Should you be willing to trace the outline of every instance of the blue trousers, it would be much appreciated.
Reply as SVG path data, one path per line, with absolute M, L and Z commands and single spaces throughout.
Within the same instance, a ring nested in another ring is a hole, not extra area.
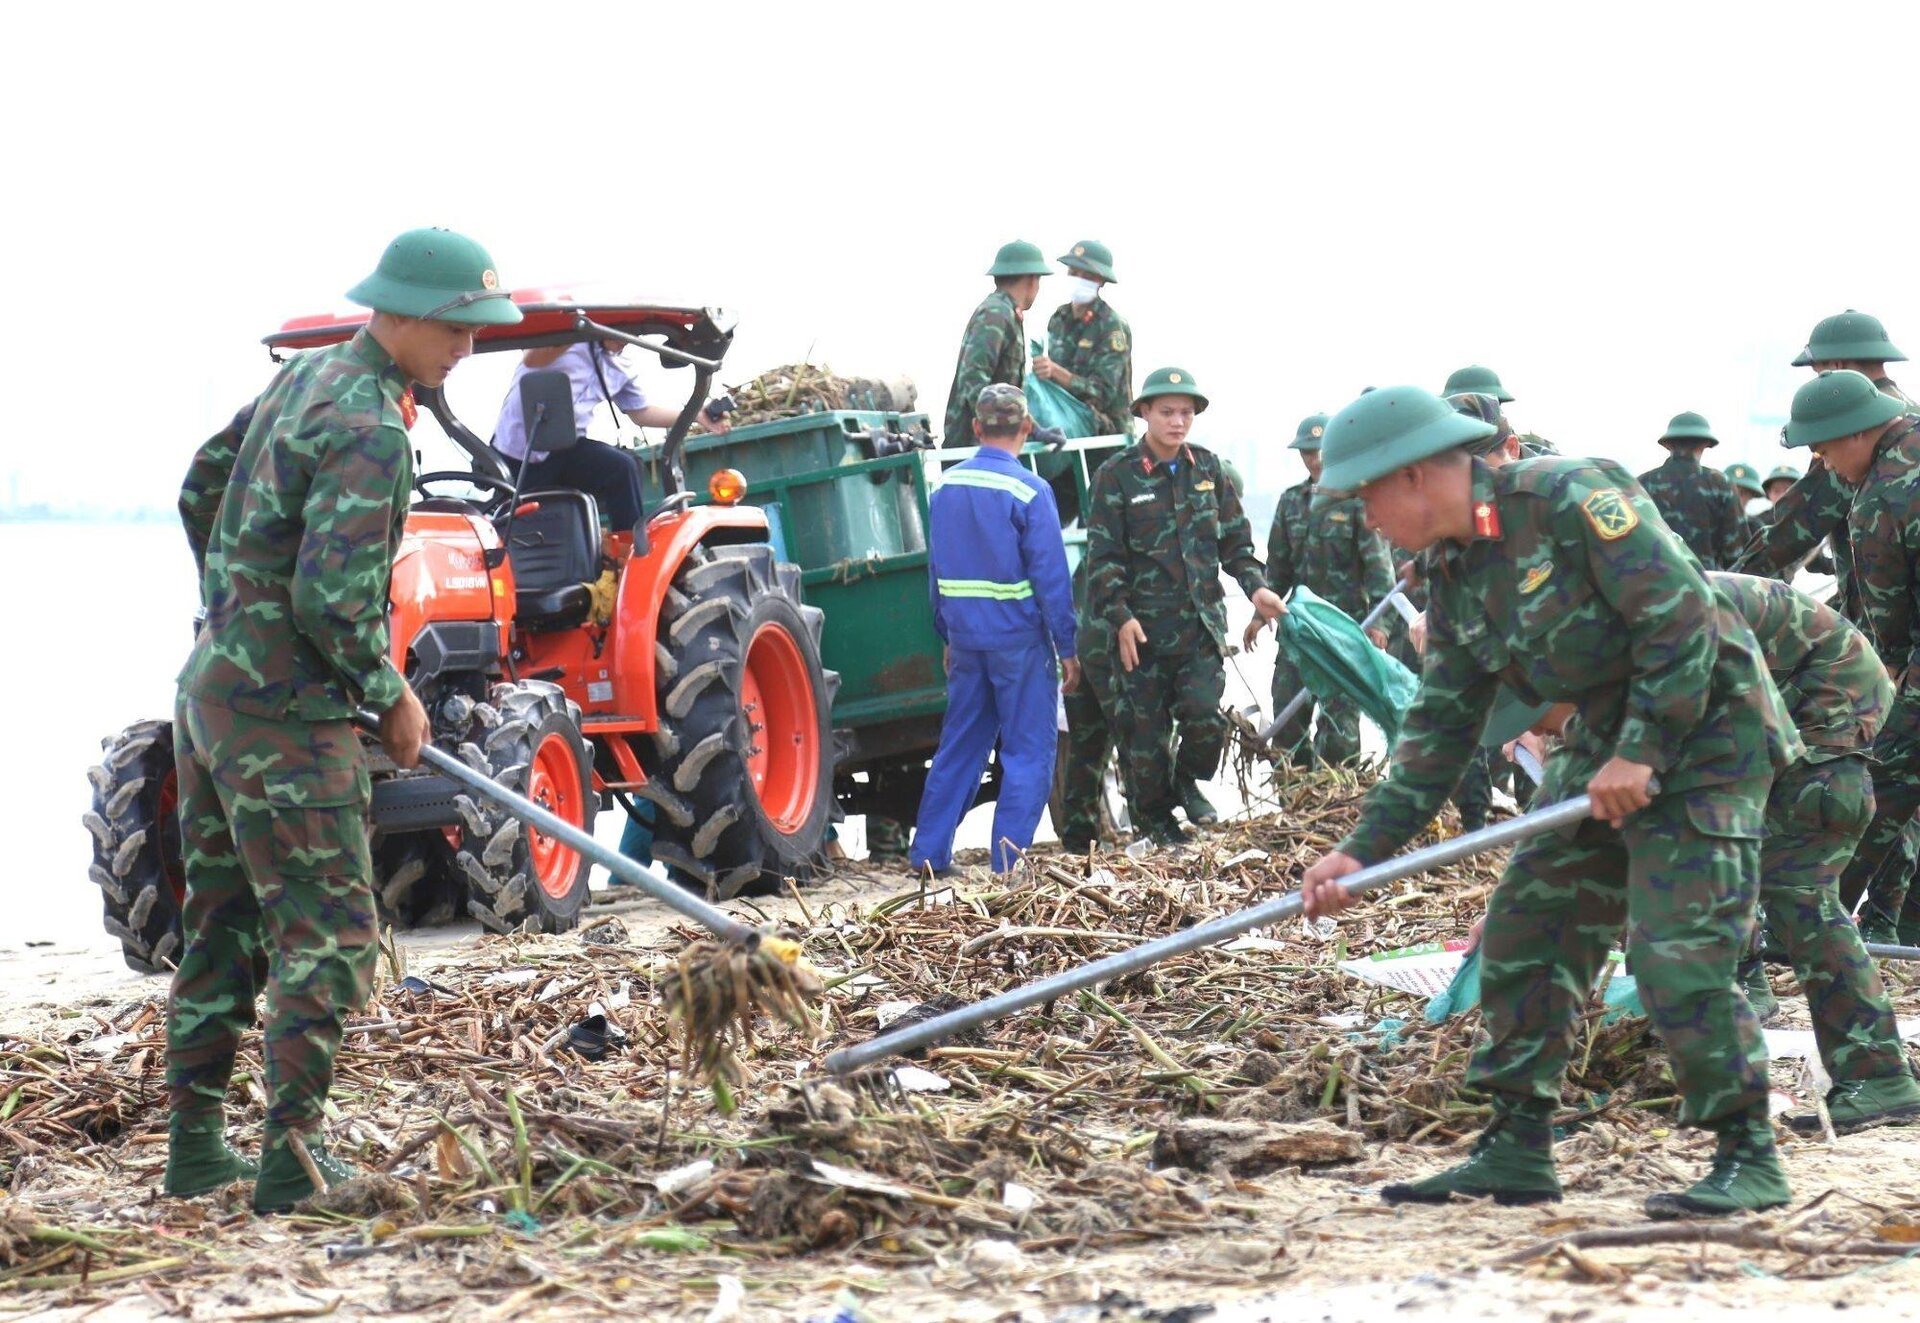
M 991 848 L 994 870 L 1007 872 L 1028 847 L 1050 796 L 1056 747 L 1057 663 L 1049 646 L 1038 644 L 1017 649 L 982 651 L 952 648 L 948 685 L 948 708 L 923 793 L 909 856 L 912 867 L 945 870 L 951 863 L 954 834 L 976 798 L 997 739 L 1001 750 L 1001 783 L 994 818 Z

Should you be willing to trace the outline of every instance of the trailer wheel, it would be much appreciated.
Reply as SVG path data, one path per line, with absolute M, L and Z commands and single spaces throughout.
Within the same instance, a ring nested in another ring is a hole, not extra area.
M 839 678 L 819 661 L 823 613 L 801 601 L 798 567 L 776 562 L 770 546 L 750 544 L 693 549 L 670 586 L 659 624 L 657 685 L 659 718 L 645 795 L 657 805 L 654 856 L 668 866 L 676 880 L 717 900 L 772 891 L 783 877 L 808 878 L 821 868 L 832 797 L 835 755 L 829 715 Z

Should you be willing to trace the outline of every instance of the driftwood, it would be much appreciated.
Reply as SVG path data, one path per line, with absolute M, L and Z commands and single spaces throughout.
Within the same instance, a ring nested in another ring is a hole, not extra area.
M 1286 1124 L 1198 1117 L 1182 1118 L 1160 1130 L 1154 1142 L 1153 1156 L 1156 1166 L 1177 1166 L 1198 1170 L 1223 1170 L 1237 1176 L 1256 1175 L 1289 1165 L 1320 1165 L 1351 1161 L 1362 1155 L 1361 1136 L 1324 1121 Z

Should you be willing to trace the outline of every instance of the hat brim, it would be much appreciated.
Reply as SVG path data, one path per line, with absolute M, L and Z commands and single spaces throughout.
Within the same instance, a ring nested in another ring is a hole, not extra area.
M 1297 437 L 1289 444 L 1288 449 L 1299 451 L 1320 451 L 1323 447 L 1323 439 L 1319 437 Z
M 1186 396 L 1194 401 L 1194 410 L 1196 414 L 1205 412 L 1210 402 L 1207 397 L 1189 388 L 1170 385 L 1164 388 L 1152 388 L 1145 390 L 1134 399 L 1130 407 L 1130 412 L 1137 417 L 1140 413 L 1141 406 L 1152 399 L 1164 396 L 1177 395 Z
M 1056 259 L 1063 267 L 1095 276 L 1110 284 L 1118 284 L 1117 279 L 1110 266 L 1091 258 L 1068 255 Z
M 1503 687 L 1489 716 L 1480 741 L 1482 748 L 1497 749 L 1525 734 L 1550 710 L 1551 704 L 1528 704 L 1510 690 Z
M 1907 357 L 1889 342 L 1884 341 L 1846 342 L 1821 346 L 1817 356 L 1810 344 L 1791 362 L 1792 367 L 1811 367 L 1817 362 L 1884 362 L 1907 361 Z
M 1036 260 L 1005 264 L 997 263 L 986 272 L 989 277 L 1000 278 L 1030 276 L 1046 276 L 1052 274 L 1052 268 L 1043 260 Z
M 1381 454 L 1381 448 L 1344 458 L 1325 461 L 1320 486 L 1332 490 L 1353 491 L 1386 475 L 1430 457 L 1496 435 L 1498 430 L 1494 425 L 1477 418 L 1449 410 L 1446 416 L 1433 419 L 1397 441 L 1390 456 Z
M 1905 412 L 1908 406 L 1901 400 L 1876 392 L 1873 399 L 1865 401 L 1844 413 L 1830 417 L 1804 422 L 1790 421 L 1785 428 L 1784 444 L 1789 448 L 1802 448 L 1826 443 L 1859 433 L 1893 420 Z
M 399 283 L 376 273 L 351 288 L 344 297 L 360 306 L 394 315 L 435 320 L 466 325 L 512 325 L 523 321 L 523 314 L 505 291 L 486 291 L 471 302 L 452 307 L 446 305 L 461 297 L 461 291 L 434 289 Z
M 1659 439 L 1661 443 L 1677 440 L 1684 441 L 1697 441 L 1716 446 L 1720 444 L 1719 439 L 1709 431 L 1702 429 L 1682 428 L 1664 433 Z

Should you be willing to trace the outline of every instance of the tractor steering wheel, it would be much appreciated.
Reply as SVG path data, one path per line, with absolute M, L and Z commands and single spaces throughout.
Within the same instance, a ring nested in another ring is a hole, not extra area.
M 415 477 L 412 488 L 423 498 L 430 500 L 456 500 L 478 508 L 485 517 L 496 518 L 506 513 L 513 505 L 518 490 L 510 480 L 477 471 L 447 471 L 432 471 Z M 456 481 L 485 490 L 485 495 L 478 499 L 437 495 L 427 489 L 430 484 Z

